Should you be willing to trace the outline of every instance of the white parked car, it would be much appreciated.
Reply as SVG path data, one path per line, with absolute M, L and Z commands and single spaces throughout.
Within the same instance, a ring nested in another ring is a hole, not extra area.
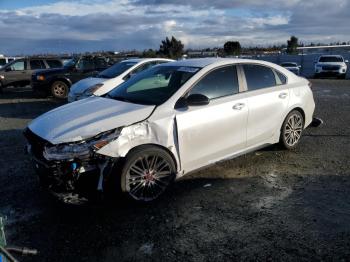
M 294 62 L 282 62 L 284 63 L 279 64 L 283 67 L 287 69 L 297 75 L 300 75 L 300 72 L 301 66 Z
M 92 189 L 106 192 L 121 191 L 132 198 L 141 201 L 150 201 L 161 195 L 174 179 L 181 177 L 192 171 L 225 159 L 235 157 L 268 145 L 279 143 L 286 149 L 293 149 L 298 145 L 304 129 L 312 122 L 315 105 L 309 81 L 296 75 L 277 65 L 268 62 L 242 59 L 191 59 L 159 65 L 140 73 L 103 97 L 92 97 L 62 106 L 46 113 L 31 122 L 25 132 L 29 144 L 27 148 L 34 158 L 35 168 L 50 189 L 60 195 L 72 194 L 82 196 L 86 193 L 82 188 L 83 181 L 92 181 Z
M 147 58 L 145 59 L 133 59 L 125 60 L 121 62 L 117 63 L 105 70 L 101 72 L 95 77 L 91 77 L 83 79 L 74 84 L 70 89 L 68 96 L 68 102 L 76 101 L 93 95 L 98 96 L 104 95 L 128 79 L 132 76 L 155 65 L 168 62 L 175 61 L 170 59 L 156 58 Z
M 336 76 L 340 78 L 344 78 L 346 77 L 347 69 L 347 65 L 348 61 L 343 58 L 342 56 L 338 55 L 321 55 L 315 63 L 315 73 L 314 77 L 316 78 L 322 76 Z

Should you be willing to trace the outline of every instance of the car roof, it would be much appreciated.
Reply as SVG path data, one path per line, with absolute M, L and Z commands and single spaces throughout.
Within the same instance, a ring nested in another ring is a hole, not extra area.
M 260 60 L 245 59 L 237 58 L 195 58 L 197 59 L 192 59 L 180 60 L 173 62 L 165 64 L 157 65 L 160 66 L 170 66 L 168 65 L 175 66 L 196 67 L 203 68 L 210 65 L 223 65 L 227 64 L 244 63 L 256 63 L 264 65 L 271 65 L 271 63 L 266 61 Z
M 136 58 L 132 59 L 127 59 L 120 62 L 133 62 L 137 63 L 141 62 L 156 61 L 175 61 L 170 59 L 164 58 Z

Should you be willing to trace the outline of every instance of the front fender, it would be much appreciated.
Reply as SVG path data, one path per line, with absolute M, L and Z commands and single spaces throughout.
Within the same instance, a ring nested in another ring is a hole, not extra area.
M 176 161 L 177 166 L 179 172 L 181 168 L 178 147 L 177 136 L 176 119 L 175 117 L 171 117 L 152 122 L 147 121 L 140 122 L 123 128 L 119 137 L 118 138 L 102 148 L 96 152 L 99 154 L 117 158 L 118 157 L 125 157 L 128 153 L 132 149 L 142 145 L 146 145 L 151 144 L 159 146 L 164 148 L 171 152 L 172 156 Z
M 70 86 L 68 87 L 72 86 L 72 82 L 68 77 L 61 75 L 59 76 L 54 76 L 50 78 L 49 77 L 48 83 L 49 81 L 50 85 L 54 82 L 57 81 L 63 81 L 65 82 Z

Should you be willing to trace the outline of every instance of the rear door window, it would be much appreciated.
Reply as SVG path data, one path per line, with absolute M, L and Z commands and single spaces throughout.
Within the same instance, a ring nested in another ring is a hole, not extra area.
M 30 60 L 30 66 L 31 70 L 41 69 L 45 69 L 46 67 L 43 61 L 44 60 Z
M 250 64 L 244 64 L 243 67 L 246 80 L 248 89 L 248 91 L 257 90 L 270 87 L 276 86 L 276 78 L 274 73 L 271 68 L 265 66 Z
M 235 94 L 239 92 L 239 86 L 238 82 L 236 66 L 227 66 L 215 70 L 209 73 L 200 80 L 191 90 L 188 94 L 201 94 L 206 96 L 210 99 L 214 99 Z
M 58 68 L 62 67 L 62 62 L 58 60 L 46 60 L 47 65 L 48 63 L 49 68 Z

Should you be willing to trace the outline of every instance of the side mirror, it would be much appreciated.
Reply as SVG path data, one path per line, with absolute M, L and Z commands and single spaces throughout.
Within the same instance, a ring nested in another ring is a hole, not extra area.
M 200 94 L 192 94 L 188 96 L 186 100 L 188 106 L 199 106 L 208 105 L 210 101 L 208 97 L 204 95 Z
M 186 97 L 181 97 L 176 103 L 174 108 L 177 109 L 183 108 L 187 108 L 189 106 L 201 106 L 209 104 L 210 101 L 209 98 L 204 95 L 200 94 L 191 94 L 193 95 L 189 95 L 186 99 Z
M 13 71 L 12 70 L 10 66 L 5 68 L 5 72 Z

